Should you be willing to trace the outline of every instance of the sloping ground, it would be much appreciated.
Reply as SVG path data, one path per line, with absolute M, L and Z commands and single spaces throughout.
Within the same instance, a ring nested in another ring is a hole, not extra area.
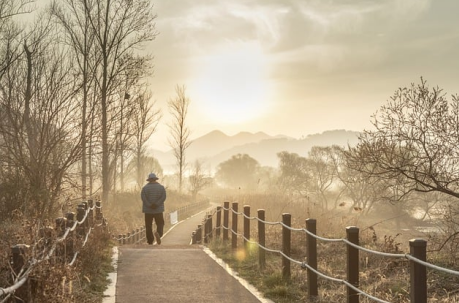
M 192 231 L 200 224 L 205 213 L 204 212 L 178 224 L 164 235 L 161 246 L 137 245 L 123 246 L 119 248 L 119 253 L 115 303 L 147 302 L 221 302 L 225 303 L 236 302 L 269 302 L 261 298 L 257 298 L 256 291 L 252 291 L 250 287 L 243 285 L 204 251 L 202 246 L 196 245 L 189 245 Z

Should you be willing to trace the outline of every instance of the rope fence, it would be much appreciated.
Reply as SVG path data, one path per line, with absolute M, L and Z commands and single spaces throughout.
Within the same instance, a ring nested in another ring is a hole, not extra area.
M 15 296 L 17 300 L 28 302 L 32 302 L 34 290 L 29 287 L 21 291 L 24 287 L 26 287 L 30 277 L 39 264 L 45 261 L 60 262 L 68 266 L 74 266 L 81 249 L 86 245 L 92 230 L 96 228 L 102 228 L 105 233 L 108 228 L 106 219 L 103 216 L 101 202 L 97 201 L 94 205 L 93 200 L 89 200 L 83 202 L 77 206 L 75 219 L 75 212 L 68 212 L 65 217 L 60 217 L 55 220 L 55 228 L 48 226 L 44 227 L 39 230 L 39 234 L 42 238 L 32 246 L 24 244 L 17 244 L 11 247 L 11 255 L 13 275 L 11 286 L 5 287 L 0 287 L 0 303 L 7 302 L 11 296 Z M 77 249 L 77 242 L 82 242 Z M 26 260 L 30 252 L 31 255 L 30 259 Z
M 361 295 L 376 302 L 391 303 L 365 292 L 359 288 L 359 270 L 360 251 L 387 258 L 405 259 L 409 261 L 410 273 L 410 303 L 427 303 L 427 268 L 433 269 L 451 275 L 459 276 L 459 271 L 448 269 L 426 262 L 426 250 L 427 242 L 422 239 L 413 239 L 409 241 L 410 253 L 401 254 L 382 252 L 366 248 L 359 244 L 359 227 L 351 226 L 346 228 L 346 238 L 338 239 L 319 237 L 316 232 L 316 219 L 305 219 L 305 228 L 291 228 L 291 214 L 283 213 L 281 222 L 271 222 L 265 221 L 265 210 L 261 209 L 257 210 L 257 217 L 250 216 L 250 206 L 245 205 L 242 212 L 238 212 L 238 202 L 232 203 L 231 208 L 229 202 L 224 202 L 224 206 L 217 206 L 216 210 L 206 214 L 202 224 L 191 234 L 193 244 L 209 243 L 214 235 L 219 238 L 222 233 L 223 241 L 229 241 L 231 235 L 231 246 L 234 251 L 238 248 L 238 238 L 243 240 L 243 248 L 247 252 L 250 245 L 256 245 L 258 249 L 258 260 L 260 269 L 264 269 L 266 265 L 266 252 L 278 254 L 282 257 L 282 275 L 284 279 L 289 279 L 291 275 L 290 268 L 292 263 L 298 265 L 307 270 L 307 288 L 309 297 L 318 297 L 318 287 L 317 278 L 320 277 L 327 280 L 345 285 L 347 290 L 347 303 L 358 303 Z M 319 271 L 317 267 L 317 240 L 330 243 L 344 243 L 346 247 L 346 279 L 332 277 Z M 291 255 L 291 231 L 304 233 L 306 237 L 306 261 L 295 260 Z M 265 225 L 280 225 L 282 229 L 282 249 L 273 249 L 266 246 Z M 258 241 L 251 240 L 250 233 L 250 221 L 258 221 Z M 238 232 L 238 216 L 243 218 L 243 233 Z M 213 222 L 213 216 L 217 216 L 215 226 Z M 228 222 L 231 214 L 231 226 Z

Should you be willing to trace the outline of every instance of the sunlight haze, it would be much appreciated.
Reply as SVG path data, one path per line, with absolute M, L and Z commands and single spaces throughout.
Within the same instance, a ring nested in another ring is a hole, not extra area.
M 246 43 L 236 43 L 236 45 L 225 45 L 221 51 L 204 57 L 199 60 L 195 79 L 191 79 L 189 84 L 190 92 L 196 99 L 200 101 L 195 103 L 199 112 L 203 114 L 204 118 L 216 123 L 228 123 L 228 124 L 245 122 L 260 116 L 268 112 L 269 108 L 269 102 L 268 98 L 270 89 L 270 85 L 267 81 L 266 60 L 262 51 L 259 46 Z
M 397 88 L 420 82 L 421 76 L 432 86 L 440 86 L 449 95 L 459 93 L 459 61 L 457 57 L 459 50 L 459 2 L 454 0 L 432 1 L 428 0 L 350 1 L 275 1 L 187 1 L 170 0 L 156 2 L 158 36 L 149 47 L 155 57 L 155 74 L 151 82 L 155 98 L 165 115 L 152 139 L 152 145 L 159 149 L 167 149 L 168 123 L 167 101 L 174 96 L 175 85 L 185 85 L 191 102 L 189 109 L 188 125 L 192 133 L 190 138 L 197 138 L 217 128 L 231 136 L 241 131 L 263 131 L 271 135 L 284 134 L 295 138 L 334 129 L 344 129 L 358 131 L 371 127 L 370 118 L 392 95 Z

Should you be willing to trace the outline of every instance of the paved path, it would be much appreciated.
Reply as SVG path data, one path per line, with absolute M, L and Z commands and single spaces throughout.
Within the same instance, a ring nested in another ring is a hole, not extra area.
M 205 211 L 197 215 L 181 222 L 166 233 L 163 237 L 161 245 L 137 245 L 123 246 L 119 249 L 115 303 L 164 302 L 190 302 L 194 303 L 205 302 L 240 303 L 271 302 L 253 295 L 257 292 L 249 285 L 240 284 L 240 279 L 233 276 L 216 260 L 208 250 L 199 245 L 190 245 L 191 234 L 204 217 Z

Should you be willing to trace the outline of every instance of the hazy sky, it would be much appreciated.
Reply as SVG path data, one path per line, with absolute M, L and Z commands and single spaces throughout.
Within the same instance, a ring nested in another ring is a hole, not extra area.
M 298 137 L 333 129 L 360 130 L 371 127 L 370 118 L 389 98 L 397 88 L 419 82 L 421 75 L 431 87 L 438 85 L 449 95 L 459 93 L 459 0 L 262 0 L 242 1 L 204 0 L 161 0 L 155 2 L 159 35 L 149 48 L 155 57 L 155 75 L 151 83 L 158 105 L 163 109 L 164 117 L 153 139 L 156 146 L 161 149 L 167 142 L 169 114 L 166 105 L 168 100 L 175 96 L 175 85 L 185 85 L 191 102 L 189 110 L 188 125 L 192 132 L 191 138 L 196 138 L 216 128 L 230 135 L 243 131 L 263 131 L 271 135 L 282 134 Z

